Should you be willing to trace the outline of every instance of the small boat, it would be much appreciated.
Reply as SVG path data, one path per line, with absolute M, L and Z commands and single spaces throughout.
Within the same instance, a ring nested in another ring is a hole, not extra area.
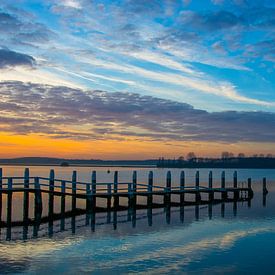
M 109 168 L 107 171 L 108 175 L 110 172 Z

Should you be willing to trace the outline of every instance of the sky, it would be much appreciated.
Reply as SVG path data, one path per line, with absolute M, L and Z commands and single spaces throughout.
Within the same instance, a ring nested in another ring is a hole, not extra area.
M 218 156 L 223 151 L 242 152 L 246 154 L 267 153 L 275 154 L 275 2 L 271 0 L 119 0 L 109 1 L 75 0 L 0 0 L 0 157 L 41 156 L 78 158 L 125 159 L 140 159 L 161 157 L 177 157 L 193 151 L 200 156 Z

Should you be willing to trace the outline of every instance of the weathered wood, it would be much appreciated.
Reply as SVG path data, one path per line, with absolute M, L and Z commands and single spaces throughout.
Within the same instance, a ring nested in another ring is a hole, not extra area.
M 96 206 L 96 186 L 97 180 L 96 171 L 92 171 L 92 180 L 91 178 L 92 183 L 91 190 L 92 188 L 91 192 L 92 190 L 92 209 L 94 210 Z
M 253 196 L 252 183 L 252 179 L 250 178 L 249 177 L 247 182 L 248 184 L 248 189 L 249 189 L 248 193 L 248 197 L 252 198 Z
M 148 194 L 147 199 L 147 206 L 150 207 L 152 206 L 153 200 L 152 194 L 153 188 L 153 171 L 150 171 L 148 175 L 148 185 L 147 190 Z
M 200 186 L 199 187 L 200 183 L 199 171 L 196 171 L 196 177 L 195 175 L 196 179 L 195 186 L 197 192 L 196 193 L 196 202 L 200 203 L 199 202 L 201 201 Z
M 133 208 L 134 207 L 135 207 L 137 199 L 136 195 L 137 189 L 137 171 L 135 171 L 133 172 L 132 181 L 132 195 L 130 199 L 132 200 L 129 202 L 129 206 Z
M 92 213 L 92 195 L 91 188 L 90 184 L 87 184 L 86 187 L 86 196 L 87 194 L 86 201 L 86 211 L 90 213 L 91 211 Z
M 76 187 L 77 181 L 77 171 L 73 171 L 72 178 L 72 201 L 71 199 L 72 206 L 71 204 L 72 211 L 75 211 L 76 209 L 76 197 L 77 185 Z
M 114 186 L 113 193 L 116 194 L 118 193 L 118 171 L 115 171 L 114 174 Z M 114 207 L 115 209 L 119 207 L 119 196 L 115 196 L 113 202 L 114 200 Z
M 2 190 L 0 193 L 0 223 L 2 220 Z M 0 169 L 0 189 L 1 191 L 3 187 L 2 185 L 3 181 L 2 177 L 3 179 L 3 171 L 1 167 Z
M 13 184 L 13 180 L 12 178 L 8 178 L 8 185 L 7 202 L 7 225 L 9 226 L 11 225 L 12 217 L 12 199 L 13 191 L 12 193 Z
M 50 193 L 49 193 L 48 210 L 48 214 L 50 217 L 53 216 L 54 210 L 54 193 L 53 195 L 55 184 L 55 173 L 53 169 L 50 170 L 49 183 L 49 189 Z M 49 227 L 51 226 L 50 224 Z
M 221 178 L 221 188 L 225 188 L 225 171 L 222 171 Z
M 112 194 L 112 186 L 113 185 L 109 184 L 107 186 L 107 195 L 108 193 L 107 202 L 107 208 L 109 212 L 111 209 Z
M 185 172 L 183 171 L 181 171 L 180 176 L 180 190 L 182 193 L 180 195 L 180 203 L 183 204 L 184 204 L 185 196 L 185 194 L 183 192 L 185 188 Z
M 34 180 L 35 192 L 35 208 L 34 213 L 35 219 L 37 222 L 38 224 L 41 219 L 42 211 L 43 207 L 42 202 L 42 197 L 40 184 L 38 176 L 37 178 L 36 176 Z
M 62 219 L 63 221 L 61 222 L 65 222 L 64 218 L 62 217 L 65 217 L 66 205 L 66 194 L 65 196 L 66 190 L 66 181 L 62 180 L 61 183 L 61 211 Z M 63 223 L 61 226 L 61 230 L 64 230 L 65 229 L 65 225 Z
M 211 191 L 213 187 L 213 172 L 211 171 L 209 172 L 208 187 Z M 213 201 L 214 199 L 214 192 L 212 191 L 213 192 L 209 192 L 208 198 L 209 196 L 209 201 Z
M 165 190 L 166 194 L 164 196 L 164 203 L 165 205 L 170 204 L 171 200 L 171 180 L 172 182 L 171 175 L 171 171 L 169 171 L 167 172 L 166 181 L 166 186 Z
M 225 171 L 223 171 L 221 175 L 221 188 L 224 189 L 225 189 Z M 222 199 L 226 199 L 227 197 L 227 191 L 225 191 L 227 190 L 223 191 L 221 195 L 222 195 Z
M 236 189 L 238 188 L 238 182 L 237 175 L 237 171 L 234 171 L 233 178 L 233 187 Z M 238 199 L 239 197 L 239 192 L 238 190 L 235 190 L 234 193 L 234 199 Z
M 24 187 L 25 191 L 24 191 L 23 208 L 23 220 L 26 221 L 28 220 L 29 216 L 29 184 L 29 168 L 26 168 L 24 172 Z

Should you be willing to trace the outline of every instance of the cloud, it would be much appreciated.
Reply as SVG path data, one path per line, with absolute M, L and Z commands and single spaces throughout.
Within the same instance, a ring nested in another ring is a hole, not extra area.
M 182 11 L 180 21 L 188 28 L 186 29 L 192 28 L 190 29 L 203 30 L 214 31 L 231 28 L 237 25 L 242 23 L 242 20 L 234 14 L 230 12 L 221 10 L 222 11 L 214 12 L 210 12 L 202 14 L 196 12 L 190 11 Z
M 43 43 L 48 42 L 52 38 L 56 36 L 54 32 L 49 29 L 43 24 L 35 22 L 33 15 L 18 9 L 12 8 L 11 9 L 12 12 L 1 12 L 0 8 L 0 36 L 1 40 L 7 44 L 12 45 L 27 45 L 32 46 Z
M 42 85 L 12 81 L 8 82 L 1 82 L 0 91 L 1 102 L 0 123 L 1 131 L 11 132 L 17 134 L 29 134 L 34 133 L 55 138 L 86 139 L 91 140 L 110 139 L 118 140 L 132 138 L 139 140 L 170 141 L 209 141 L 233 143 L 238 142 L 274 142 L 275 132 L 275 113 L 263 112 L 238 112 L 234 111 L 216 112 L 209 112 L 194 108 L 188 104 L 147 96 L 129 93 L 82 90 L 59 86 Z
M 2 48 L 1 50 L 0 48 L 0 69 L 4 69 L 19 66 L 25 66 L 31 68 L 33 67 L 35 63 L 35 59 L 32 56 L 25 54 L 9 50 L 9 49 Z

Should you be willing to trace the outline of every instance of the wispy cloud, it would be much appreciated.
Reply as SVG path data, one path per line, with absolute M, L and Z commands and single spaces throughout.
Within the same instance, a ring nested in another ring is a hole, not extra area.
M 273 142 L 275 134 L 275 114 L 266 112 L 238 112 L 232 111 L 211 113 L 195 108 L 188 104 L 135 94 L 115 92 L 93 91 L 74 89 L 63 87 L 16 82 L 1 82 L 0 93 L 2 99 L 0 117 L 1 131 L 23 134 L 37 133 L 43 135 L 48 135 L 54 138 L 84 139 L 91 140 L 110 139 L 119 140 L 134 136 L 137 140 L 192 141 L 241 142 L 247 141 L 256 142 Z

